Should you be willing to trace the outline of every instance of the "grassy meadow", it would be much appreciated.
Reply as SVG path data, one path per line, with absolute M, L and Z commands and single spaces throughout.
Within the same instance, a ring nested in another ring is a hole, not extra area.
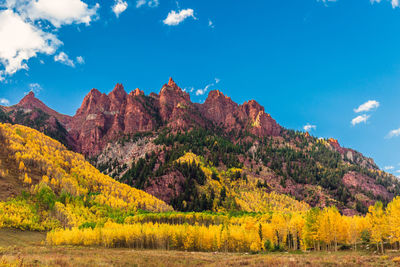
M 8 229 L 0 229 L 0 266 L 220 266 L 336 266 L 400 266 L 400 252 L 388 251 L 384 255 L 363 251 L 313 252 L 279 252 L 254 254 L 244 253 L 187 252 L 183 251 L 148 250 L 140 250 L 124 248 L 117 248 L 62 246 L 50 246 L 45 243 L 46 234 L 37 232 Z

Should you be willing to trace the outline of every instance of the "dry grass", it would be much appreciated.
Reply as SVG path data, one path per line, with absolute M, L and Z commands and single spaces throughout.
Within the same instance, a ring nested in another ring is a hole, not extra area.
M 392 259 L 400 256 L 400 252 L 391 253 L 384 256 L 363 252 L 345 252 L 329 253 L 325 252 L 301 253 L 275 253 L 254 255 L 233 253 L 212 253 L 194 252 L 147 250 L 115 249 L 76 247 L 54 247 L 43 245 L 44 234 L 2 229 L 0 233 L 0 267 L 8 264 L 18 266 L 214 266 L 218 267 L 231 266 L 303 266 L 398 266 Z

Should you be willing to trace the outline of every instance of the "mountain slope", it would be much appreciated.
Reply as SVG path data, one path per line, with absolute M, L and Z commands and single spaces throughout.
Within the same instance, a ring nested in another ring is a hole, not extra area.
M 167 204 L 144 192 L 120 183 L 101 173 L 87 162 L 82 155 L 69 151 L 60 143 L 31 128 L 19 125 L 0 124 L 0 138 L 2 145 L 0 149 L 0 200 L 5 200 L 14 197 L 32 195 L 32 197 L 28 197 L 29 203 L 43 205 L 43 212 L 51 212 L 50 217 L 69 225 L 77 225 L 76 217 L 91 216 L 99 219 L 106 218 L 103 212 L 115 212 L 144 210 L 161 212 L 173 210 Z M 84 214 L 78 210 L 85 210 Z M 39 210 L 36 214 L 40 214 Z
M 77 152 L 83 153 L 98 169 L 120 181 L 144 190 L 160 198 L 181 210 L 226 210 L 237 209 L 246 210 L 243 200 L 246 194 L 246 203 L 270 193 L 286 194 L 314 206 L 326 206 L 334 203 L 345 214 L 365 213 L 368 206 L 379 200 L 387 202 L 400 193 L 400 185 L 396 177 L 380 170 L 372 160 L 353 150 L 341 147 L 336 139 L 318 139 L 306 133 L 292 131 L 280 126 L 256 101 L 251 100 L 239 105 L 217 90 L 211 91 L 203 104 L 191 102 L 189 95 L 171 79 L 163 85 L 159 94 L 153 93 L 147 96 L 139 88 L 127 94 L 121 84 L 117 84 L 112 92 L 107 95 L 95 89 L 91 90 L 74 116 L 64 120 L 58 116 L 68 131 L 64 140 Z M 204 183 L 192 179 L 186 168 L 197 173 L 196 167 L 184 167 L 177 165 L 179 158 L 183 157 L 189 152 L 195 153 L 206 169 L 213 169 L 211 176 L 206 174 Z M 229 172 L 235 168 L 240 169 L 240 177 L 233 179 L 235 175 Z M 234 187 L 243 180 L 248 185 Z M 261 207 L 253 208 L 252 211 L 259 211 Z

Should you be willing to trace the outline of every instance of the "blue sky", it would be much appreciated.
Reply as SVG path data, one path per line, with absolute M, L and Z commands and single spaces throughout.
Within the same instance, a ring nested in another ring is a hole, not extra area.
M 301 130 L 307 125 L 311 134 L 320 137 L 335 137 L 343 146 L 353 148 L 375 159 L 381 168 L 393 166 L 389 170 L 399 176 L 400 166 L 400 118 L 400 10 L 395 1 L 345 0 L 330 1 L 300 0 L 200 0 L 125 0 L 94 1 L 90 0 L 0 0 L 0 98 L 3 103 L 16 104 L 32 87 L 45 103 L 60 112 L 73 115 L 91 88 L 109 93 L 117 82 L 122 82 L 128 92 L 138 87 L 147 93 L 158 92 L 171 75 L 182 88 L 189 90 L 193 101 L 204 102 L 209 90 L 220 89 L 238 103 L 251 99 L 257 100 L 284 127 Z M 355 112 L 363 103 L 362 111 Z

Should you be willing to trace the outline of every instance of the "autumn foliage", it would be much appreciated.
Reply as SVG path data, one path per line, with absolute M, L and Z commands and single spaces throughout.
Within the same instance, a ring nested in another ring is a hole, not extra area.
M 142 191 L 116 181 L 110 177 L 101 173 L 86 161 L 82 155 L 69 151 L 60 143 L 33 129 L 20 125 L 0 124 L 0 133 L 2 141 L 2 152 L 6 157 L 0 164 L 1 173 L 7 176 L 8 170 L 5 161 L 9 165 L 13 163 L 16 167 L 20 182 L 26 189 L 26 195 L 23 201 L 0 202 L 0 227 L 11 227 L 25 229 L 41 230 L 50 229 L 46 222 L 48 216 L 59 221 L 59 225 L 66 226 L 78 226 L 83 222 L 87 220 L 104 221 L 107 213 L 125 213 L 143 210 L 160 212 L 173 210 L 170 206 L 158 199 Z

